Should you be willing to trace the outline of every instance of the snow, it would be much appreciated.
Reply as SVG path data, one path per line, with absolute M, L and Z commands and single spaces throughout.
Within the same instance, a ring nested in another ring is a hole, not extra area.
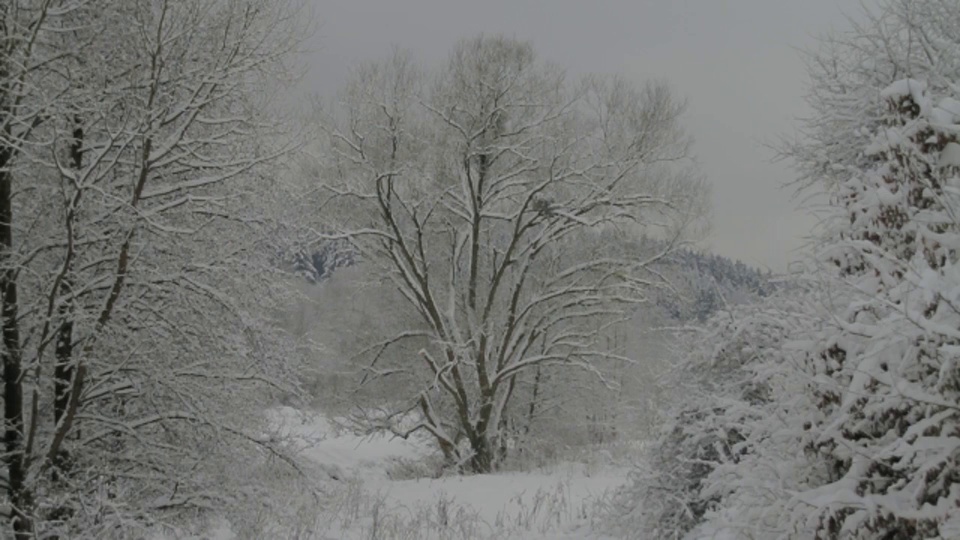
M 940 155 L 938 162 L 938 166 L 943 167 L 951 166 L 956 167 L 960 167 L 960 144 L 955 142 L 951 142 L 946 144 Z
M 467 476 L 452 474 L 435 478 L 392 480 L 388 472 L 399 460 L 422 461 L 434 455 L 428 440 L 405 440 L 385 435 L 361 436 L 344 431 L 322 414 L 305 412 L 281 406 L 266 413 L 277 435 L 291 441 L 301 457 L 327 474 L 325 489 L 335 502 L 318 507 L 307 505 L 317 515 L 308 538 L 348 540 L 366 538 L 519 538 L 567 540 L 609 539 L 590 527 L 591 514 L 627 479 L 628 468 L 577 463 L 561 463 L 531 471 Z M 235 540 L 237 529 L 224 520 L 214 520 L 203 537 L 215 540 Z
M 914 79 L 908 78 L 895 81 L 880 92 L 881 98 L 886 99 L 904 97 L 910 96 L 918 105 L 924 103 L 924 97 L 927 86 L 926 82 Z
M 938 102 L 931 112 L 931 122 L 939 126 L 950 126 L 960 122 L 960 101 L 949 97 L 945 97 Z
M 416 460 L 425 458 L 430 453 L 424 444 L 382 434 L 363 436 L 337 429 L 333 422 L 321 414 L 299 411 L 288 406 L 268 411 L 267 416 L 280 435 L 297 439 L 301 456 L 329 471 L 340 471 L 344 474 L 375 476 L 383 473 L 392 460 L 405 459 Z
M 561 505 L 557 510 L 566 513 L 577 510 L 585 504 L 603 497 L 622 484 L 628 470 L 614 468 L 592 473 L 588 467 L 578 464 L 565 464 L 552 470 L 532 472 L 515 472 L 499 474 L 464 476 L 449 476 L 436 479 L 409 480 L 394 482 L 382 482 L 373 484 L 383 494 L 397 502 L 410 507 L 432 504 L 440 498 L 449 498 L 476 511 L 479 518 L 488 523 L 494 523 L 505 517 L 522 518 L 525 503 L 529 503 L 539 492 L 542 501 L 548 494 L 555 503 Z

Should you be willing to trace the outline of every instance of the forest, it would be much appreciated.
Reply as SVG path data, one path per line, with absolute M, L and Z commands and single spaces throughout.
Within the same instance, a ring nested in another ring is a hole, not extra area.
M 710 249 L 716 190 L 689 125 L 691 104 L 669 80 L 624 73 L 580 73 L 520 36 L 486 32 L 460 37 L 435 62 L 399 45 L 353 67 L 335 94 L 294 97 L 308 73 L 311 39 L 323 33 L 324 4 L 303 0 L 4 0 L 0 7 L 0 352 L 4 422 L 0 482 L 0 538 L 29 539 L 661 539 L 960 539 L 960 4 L 955 0 L 876 0 L 804 51 L 807 114 L 765 148 L 768 157 L 790 164 L 792 177 L 771 180 L 807 204 L 817 221 L 788 268 L 762 268 Z

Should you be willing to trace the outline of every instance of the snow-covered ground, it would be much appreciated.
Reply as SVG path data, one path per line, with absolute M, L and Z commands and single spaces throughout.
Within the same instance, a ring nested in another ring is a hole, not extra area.
M 338 428 L 322 414 L 301 411 L 288 407 L 282 407 L 267 412 L 270 424 L 277 430 L 277 434 L 291 439 L 300 456 L 321 467 L 336 479 L 344 479 L 350 476 L 358 476 L 365 479 L 385 478 L 390 464 L 399 460 L 422 460 L 430 454 L 429 448 L 421 442 L 402 439 L 385 435 L 359 436 Z
M 350 503 L 331 519 L 327 531 L 315 530 L 318 538 L 371 538 L 374 527 L 383 527 L 385 537 L 412 538 L 534 538 L 579 539 L 603 537 L 590 531 L 589 522 L 599 503 L 625 480 L 627 469 L 578 463 L 565 463 L 534 471 L 465 476 L 450 475 L 437 478 L 391 479 L 389 473 L 399 462 L 414 463 L 429 458 L 432 450 L 426 441 L 405 440 L 385 435 L 364 437 L 337 431 L 325 417 L 285 408 L 271 412 L 271 419 L 281 433 L 302 442 L 301 455 L 351 487 L 345 491 L 347 499 L 363 499 L 356 505 L 367 508 L 367 512 L 359 511 Z
M 233 540 L 251 538 L 294 538 L 302 540 L 430 540 L 517 539 L 596 540 L 609 539 L 591 528 L 604 501 L 626 478 L 627 468 L 591 463 L 560 463 L 530 471 L 467 476 L 449 475 L 435 478 L 414 474 L 419 464 L 425 472 L 432 453 L 429 441 L 400 439 L 384 435 L 362 437 L 340 430 L 323 415 L 306 413 L 288 407 L 268 411 L 269 422 L 298 449 L 299 458 L 321 479 L 322 492 L 314 498 L 297 491 L 303 486 L 285 486 L 282 479 L 274 480 L 279 487 L 278 514 L 244 517 L 242 524 L 219 519 L 210 523 L 205 534 L 190 540 Z

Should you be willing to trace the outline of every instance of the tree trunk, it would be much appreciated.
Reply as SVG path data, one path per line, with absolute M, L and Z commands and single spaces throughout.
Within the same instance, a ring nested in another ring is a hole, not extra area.
M 56 340 L 56 364 L 54 370 L 54 423 L 58 426 L 65 415 L 70 402 L 73 373 L 73 300 L 59 304 L 58 313 L 60 323 Z M 73 138 L 69 151 L 70 163 L 75 173 L 80 174 L 83 164 L 83 148 L 84 134 L 80 118 L 75 116 Z M 67 450 L 60 448 L 53 458 L 54 472 L 54 481 L 59 474 L 69 473 L 70 462 Z M 73 285 L 70 270 L 71 262 L 68 260 L 64 278 L 60 285 L 59 294 L 66 297 L 70 294 Z M 67 221 L 72 219 L 73 208 L 68 208 Z M 73 254 L 67 253 L 68 258 Z
M 8 494 L 12 509 L 13 526 L 17 540 L 32 538 L 33 523 L 31 517 L 32 498 L 25 484 L 24 428 L 22 374 L 22 363 L 18 319 L 18 307 L 16 275 L 12 262 L 13 244 L 12 174 L 9 168 L 12 164 L 13 147 L 4 146 L 0 148 L 0 267 L 0 283 L 2 330 L 3 347 L 2 351 L 5 425 L 4 440 L 8 478 Z M 4 114 L 10 113 L 5 107 Z
M 496 463 L 495 451 L 486 433 L 478 433 L 475 437 L 471 439 L 471 448 L 473 454 L 468 463 L 468 467 L 471 472 L 479 474 L 485 474 L 494 472 Z

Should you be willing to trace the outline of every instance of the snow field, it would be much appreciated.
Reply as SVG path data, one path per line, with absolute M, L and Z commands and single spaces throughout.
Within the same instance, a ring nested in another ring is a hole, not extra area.
M 311 415 L 284 407 L 269 413 L 280 434 L 290 437 L 301 450 L 299 455 L 317 466 L 333 480 L 333 486 L 323 497 L 323 514 L 301 530 L 301 538 L 334 539 L 435 539 L 528 538 L 583 539 L 604 537 L 592 532 L 590 526 L 607 497 L 626 479 L 626 468 L 592 466 L 580 463 L 564 463 L 530 472 L 514 472 L 486 475 L 390 480 L 391 467 L 429 458 L 432 452 L 427 441 L 409 441 L 380 435 L 365 437 L 337 431 L 332 423 L 321 415 Z

